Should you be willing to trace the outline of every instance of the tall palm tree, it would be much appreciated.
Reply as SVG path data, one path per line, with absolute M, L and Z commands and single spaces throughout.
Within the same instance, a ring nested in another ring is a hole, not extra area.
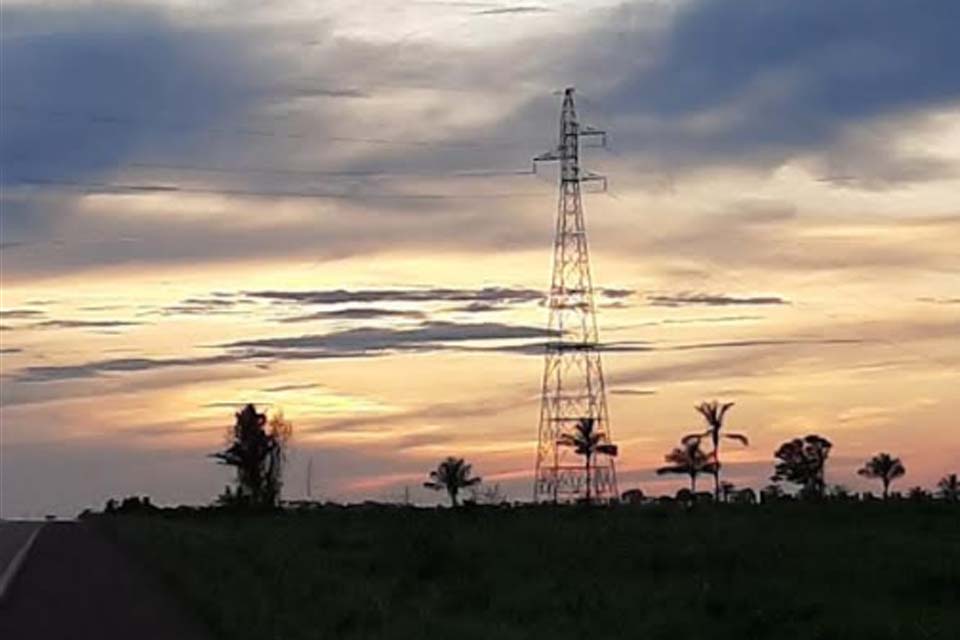
M 607 442 L 606 434 L 596 429 L 596 420 L 592 418 L 582 418 L 576 423 L 573 433 L 561 435 L 558 440 L 558 445 L 572 447 L 578 455 L 584 456 L 585 462 L 586 490 L 586 502 L 590 503 L 592 499 L 592 463 L 595 456 L 601 454 L 616 457 L 618 453 L 617 445 Z
M 957 474 L 953 473 L 943 477 L 937 484 L 941 496 L 945 501 L 955 502 L 960 500 L 960 481 Z
M 713 464 L 711 471 L 714 477 L 714 484 L 715 500 L 720 501 L 720 470 L 721 466 L 719 452 L 721 438 L 726 438 L 738 441 L 745 446 L 750 445 L 747 436 L 739 433 L 722 433 L 725 415 L 735 403 L 721 403 L 717 401 L 701 402 L 695 407 L 696 411 L 702 415 L 707 425 L 707 429 L 700 433 L 691 434 L 683 438 L 684 445 L 688 441 L 699 441 L 709 436 L 713 446 L 713 450 L 709 455 Z
M 689 476 L 691 492 L 695 494 L 697 476 L 702 473 L 712 473 L 714 464 L 710 460 L 709 456 L 701 450 L 699 440 L 690 439 L 684 441 L 681 447 L 674 448 L 671 452 L 665 455 L 664 459 L 669 465 L 661 467 L 656 470 L 657 475 L 674 474 L 685 474 Z
M 424 483 L 424 487 L 436 490 L 446 490 L 450 498 L 452 506 L 456 507 L 459 505 L 458 496 L 460 490 L 480 483 L 482 479 L 478 477 L 471 477 L 472 466 L 466 463 L 464 459 L 451 456 L 440 462 L 437 468 L 429 473 L 430 480 Z
M 903 476 L 906 471 L 904 466 L 899 458 L 892 457 L 889 453 L 880 453 L 869 459 L 857 473 L 862 476 L 869 478 L 881 480 L 883 487 L 883 500 L 888 499 L 889 493 L 889 485 L 895 479 Z

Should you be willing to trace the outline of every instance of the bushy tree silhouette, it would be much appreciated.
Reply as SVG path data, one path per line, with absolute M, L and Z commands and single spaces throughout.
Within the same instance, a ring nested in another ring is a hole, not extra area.
M 268 421 L 266 414 L 259 413 L 253 404 L 247 404 L 236 416 L 236 422 L 228 436 L 229 441 L 226 450 L 210 455 L 222 464 L 236 467 L 236 486 L 234 492 L 226 491 L 221 501 L 241 506 L 266 507 L 276 506 L 282 486 L 283 466 L 285 462 L 287 445 L 292 434 L 292 424 L 283 418 L 282 412 L 278 412 Z
M 726 413 L 733 407 L 734 403 L 721 403 L 717 401 L 701 402 L 695 407 L 696 411 L 701 414 L 707 424 L 707 428 L 704 432 L 691 434 L 683 438 L 684 442 L 709 438 L 713 446 L 713 450 L 709 454 L 713 465 L 710 472 L 714 477 L 714 497 L 718 502 L 721 498 L 720 475 L 720 443 L 722 438 L 735 440 L 747 446 L 749 441 L 746 435 L 738 433 L 722 433 Z
M 943 477 L 938 483 L 939 494 L 941 498 L 949 502 L 955 502 L 960 501 L 960 479 L 958 479 L 958 475 L 954 473 Z
M 817 435 L 809 435 L 801 439 L 801 437 L 782 444 L 775 453 L 775 457 L 780 460 L 775 466 L 775 473 L 771 478 L 774 482 L 785 481 L 801 485 L 801 495 L 814 498 L 822 498 L 825 490 L 825 465 L 833 444 L 829 440 Z
M 700 441 L 696 439 L 684 439 L 681 447 L 675 448 L 664 457 L 665 462 L 670 463 L 666 466 L 661 467 L 656 470 L 657 475 L 674 474 L 684 474 L 689 476 L 691 493 L 696 493 L 696 484 L 697 476 L 702 473 L 713 473 L 715 463 L 711 461 L 710 457 L 700 449 Z
M 785 493 L 781 487 L 777 484 L 769 484 L 761 489 L 760 494 L 760 498 L 762 502 L 775 502 L 784 499 Z
M 448 457 L 440 462 L 437 468 L 429 473 L 430 480 L 424 483 L 424 487 L 436 490 L 446 490 L 451 500 L 451 505 L 455 507 L 459 505 L 458 498 L 459 490 L 479 484 L 483 480 L 479 477 L 471 477 L 472 466 L 466 463 L 463 458 Z
M 596 421 L 592 418 L 582 418 L 576 423 L 573 433 L 562 434 L 558 440 L 558 445 L 572 447 L 577 454 L 583 456 L 585 461 L 585 478 L 586 502 L 590 503 L 592 499 L 592 463 L 595 456 L 599 454 L 615 457 L 618 453 L 617 445 L 607 442 L 606 434 L 596 429 Z
M 857 471 L 858 475 L 873 479 L 878 479 L 882 482 L 883 490 L 883 499 L 886 500 L 889 496 L 889 486 L 892 481 L 904 475 L 906 470 L 900 459 L 893 457 L 887 453 L 879 453 L 867 461 L 862 468 Z

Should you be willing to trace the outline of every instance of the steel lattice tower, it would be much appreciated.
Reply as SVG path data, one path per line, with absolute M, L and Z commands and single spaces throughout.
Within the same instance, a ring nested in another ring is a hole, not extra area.
M 538 157 L 533 161 L 560 161 L 559 200 L 555 235 L 552 279 L 549 296 L 549 330 L 553 337 L 546 348 L 535 472 L 534 501 L 579 498 L 584 492 L 587 479 L 583 461 L 570 447 L 558 446 L 561 435 L 571 433 L 580 419 L 593 419 L 603 442 L 609 442 L 610 430 L 596 320 L 587 240 L 581 196 L 581 183 L 594 180 L 606 181 L 601 176 L 581 171 L 579 164 L 580 137 L 597 136 L 605 144 L 605 132 L 578 124 L 572 87 L 564 91 L 558 148 Z M 600 501 L 618 497 L 613 457 L 598 455 L 594 461 L 590 480 L 596 496 Z

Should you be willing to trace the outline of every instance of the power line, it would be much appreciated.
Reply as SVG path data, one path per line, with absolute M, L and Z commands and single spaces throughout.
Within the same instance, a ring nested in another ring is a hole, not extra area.
M 308 140 L 321 140 L 329 142 L 431 148 L 468 148 L 478 149 L 487 148 L 522 147 L 527 145 L 525 141 L 514 139 L 508 140 L 491 138 L 484 141 L 464 142 L 448 142 L 422 139 L 360 136 L 320 135 L 311 132 L 295 131 L 280 131 L 250 127 L 203 127 L 196 123 L 183 121 L 166 123 L 128 116 L 108 113 L 70 109 L 56 109 L 24 104 L 0 104 L 0 111 L 13 112 L 25 117 L 56 120 L 75 119 L 91 125 L 104 126 L 137 127 L 155 128 L 162 130 L 195 130 L 206 134 Z
M 218 189 L 161 184 L 132 184 L 89 182 L 39 178 L 39 179 L 18 179 L 19 184 L 29 186 L 62 187 L 71 187 L 88 190 L 88 192 L 107 194 L 193 194 L 267 198 L 364 200 L 369 199 L 404 200 L 453 200 L 478 199 L 543 198 L 544 192 L 524 192 L 460 193 L 349 193 L 314 191 L 269 191 L 238 189 Z
M 434 171 L 430 170 L 418 171 L 394 171 L 386 169 L 352 170 L 316 170 L 297 168 L 252 167 L 155 162 L 124 162 L 111 164 L 112 169 L 150 169 L 188 173 L 201 173 L 231 175 L 275 175 L 280 176 L 359 179 L 368 178 L 473 178 L 527 176 L 536 174 L 533 168 L 507 170 L 489 169 Z M 17 154 L 10 159 L 17 161 L 24 161 L 29 164 L 33 161 L 42 161 L 43 166 L 48 167 L 52 164 L 44 159 Z
M 531 175 L 535 172 L 531 169 L 515 170 L 469 170 L 436 172 L 432 171 L 414 172 L 401 172 L 385 170 L 354 170 L 330 171 L 284 168 L 205 166 L 201 165 L 133 162 L 117 166 L 124 167 L 167 170 L 189 172 L 225 174 L 257 174 L 303 176 L 334 178 L 399 177 L 463 177 L 467 178 L 478 177 L 498 177 Z

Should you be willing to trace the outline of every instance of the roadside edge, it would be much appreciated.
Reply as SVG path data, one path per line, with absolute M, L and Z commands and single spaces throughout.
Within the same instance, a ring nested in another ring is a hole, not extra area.
M 20 570 L 25 562 L 26 558 L 36 539 L 46 524 L 41 522 L 36 529 L 18 551 L 0 577 L 0 605 L 5 601 Z

